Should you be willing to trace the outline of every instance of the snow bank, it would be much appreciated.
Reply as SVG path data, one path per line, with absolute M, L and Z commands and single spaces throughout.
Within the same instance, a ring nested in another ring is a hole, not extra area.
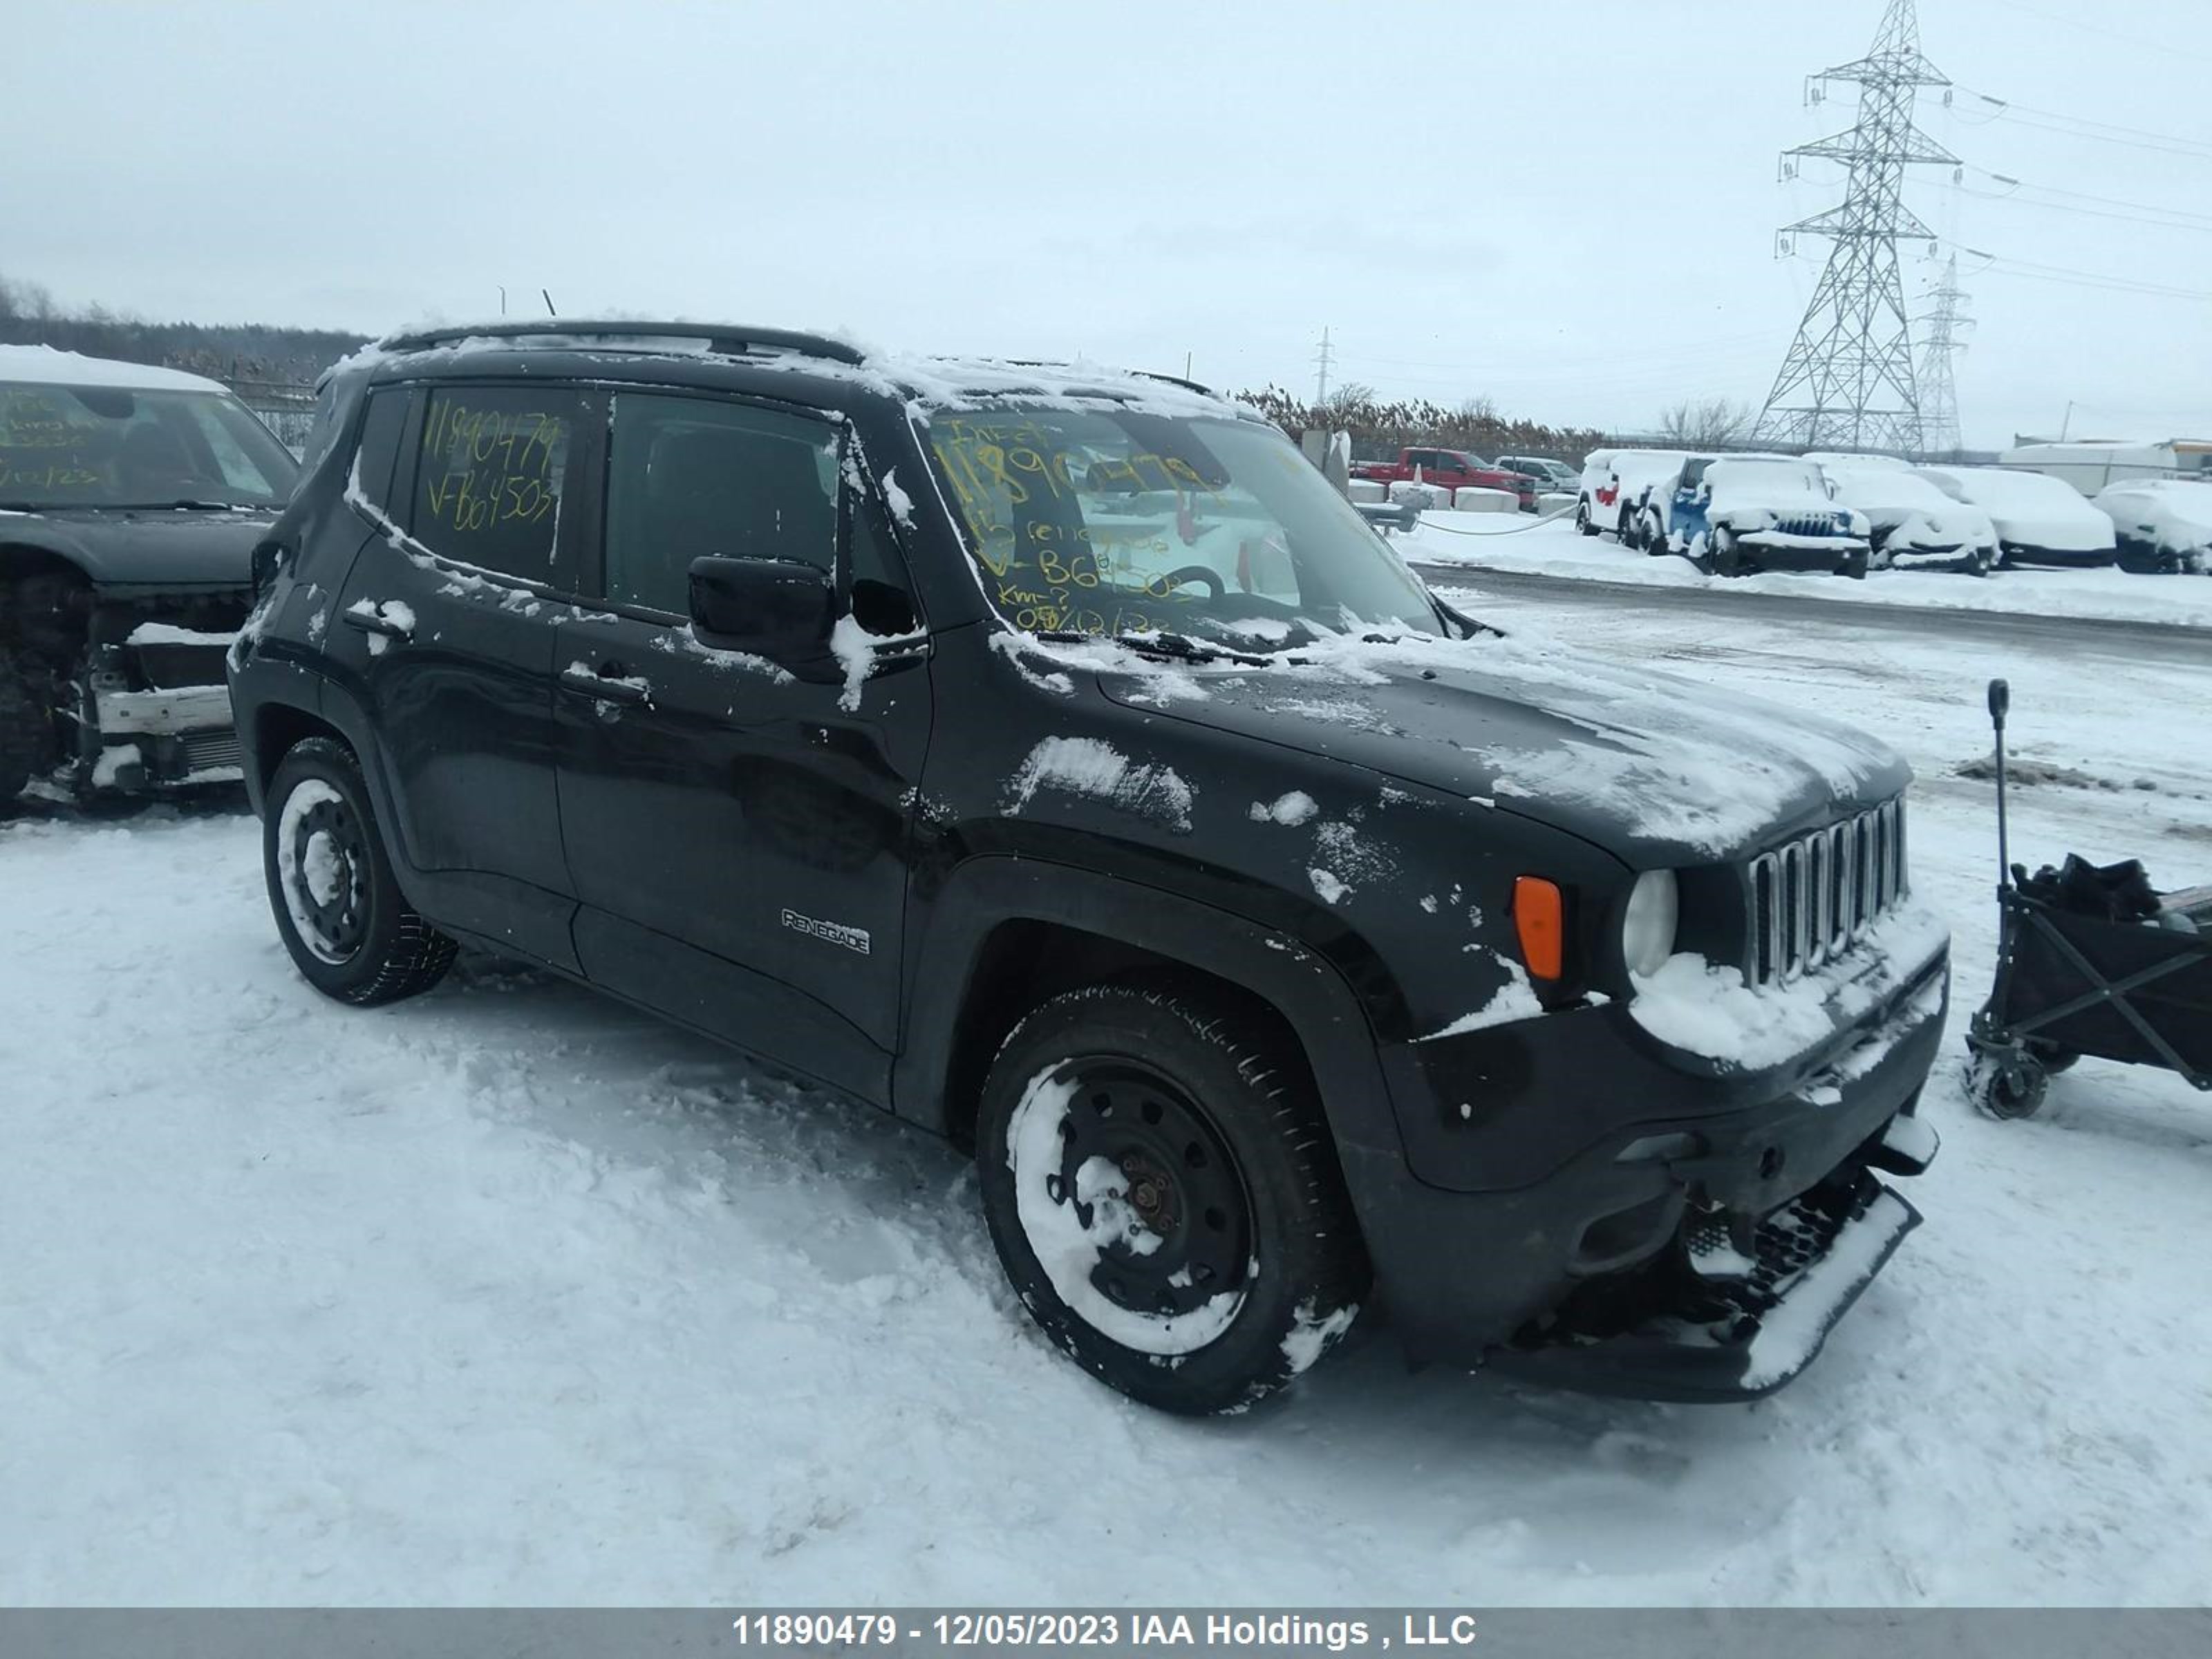
M 1518 514 L 1519 498 L 1514 492 L 1484 487 L 1467 486 L 1449 492 L 1449 505 L 1455 512 L 1487 514 Z

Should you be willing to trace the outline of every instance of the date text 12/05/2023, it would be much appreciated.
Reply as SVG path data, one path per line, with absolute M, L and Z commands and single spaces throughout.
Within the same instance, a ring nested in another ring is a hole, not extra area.
M 732 1620 L 732 1631 L 738 1646 L 771 1648 L 822 1645 L 865 1649 L 933 1639 L 939 1649 L 1019 1650 L 1055 1648 L 1121 1648 L 1346 1650 L 1471 1647 L 1479 1640 L 1476 1617 L 1465 1612 L 1414 1612 L 1376 1620 L 1335 1614 L 1146 1612 L 948 1611 L 928 1613 L 799 1612 L 746 1614 Z

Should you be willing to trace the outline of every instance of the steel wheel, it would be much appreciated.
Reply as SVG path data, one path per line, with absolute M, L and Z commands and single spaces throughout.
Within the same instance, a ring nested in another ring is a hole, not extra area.
M 1285 1385 L 1322 1358 L 1354 1322 L 1370 1271 L 1327 1122 L 1295 1041 L 1267 1011 L 1206 982 L 1170 988 L 1109 981 L 1060 994 L 1035 1008 L 1007 1036 L 984 1083 L 976 1125 L 977 1165 L 986 1218 L 1007 1278 L 1046 1337 L 1092 1375 L 1136 1400 L 1170 1411 L 1197 1414 L 1241 1410 Z
M 1252 1256 L 1252 1206 L 1233 1155 L 1179 1086 L 1152 1068 L 1117 1059 L 1073 1059 L 1033 1083 L 1018 1108 L 1008 1137 L 1020 1214 L 1028 1239 L 1063 1301 L 1126 1346 L 1152 1355 L 1180 1352 L 1224 1331 L 1242 1307 Z

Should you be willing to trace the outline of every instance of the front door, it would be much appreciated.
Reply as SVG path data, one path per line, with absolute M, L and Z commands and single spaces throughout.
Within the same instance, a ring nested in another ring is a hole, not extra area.
M 896 1048 L 909 825 L 932 718 L 927 651 L 882 512 L 842 428 L 827 419 L 726 398 L 617 389 L 611 392 L 598 611 L 562 623 L 556 655 L 560 812 L 570 873 L 581 905 L 575 933 L 586 973 L 611 988 L 787 1065 L 879 1101 L 887 1099 L 889 1058 Z M 781 665 L 716 648 L 687 622 L 690 562 L 712 556 L 802 559 L 835 574 L 842 607 L 877 630 L 870 644 L 811 663 Z

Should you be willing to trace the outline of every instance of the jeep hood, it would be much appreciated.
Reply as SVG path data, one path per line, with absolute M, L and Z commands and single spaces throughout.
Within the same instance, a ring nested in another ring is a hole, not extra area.
M 274 510 L 52 509 L 0 516 L 0 540 L 49 550 L 78 567 L 100 587 L 161 591 L 246 587 L 251 584 L 251 552 L 276 520 Z
M 1890 799 L 1910 781 L 1910 768 L 1890 747 L 1851 726 L 1529 639 L 1483 634 L 1464 641 L 1416 637 L 1388 641 L 1334 638 L 1261 667 L 1201 667 L 1163 677 L 1138 665 L 1100 673 L 1104 695 L 1131 708 L 1359 767 L 1471 800 L 1470 811 L 1503 811 L 1552 826 L 1605 848 L 1638 869 L 1729 860 L 1786 834 Z

